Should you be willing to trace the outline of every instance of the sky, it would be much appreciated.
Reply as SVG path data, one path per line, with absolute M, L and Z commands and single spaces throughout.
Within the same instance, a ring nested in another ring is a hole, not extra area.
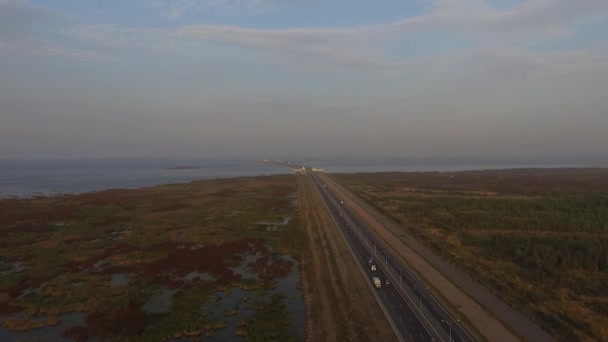
M 483 157 L 608 156 L 608 0 L 128 0 L 0 0 L 0 158 L 264 157 L 269 156 Z

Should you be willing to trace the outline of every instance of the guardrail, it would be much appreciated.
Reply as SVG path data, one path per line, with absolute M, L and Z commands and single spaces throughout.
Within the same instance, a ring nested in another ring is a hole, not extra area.
M 319 192 L 326 196 L 328 200 L 343 217 L 348 225 L 358 237 L 359 239 L 378 260 L 383 262 L 387 273 L 395 284 L 399 284 L 397 288 L 404 299 L 412 306 L 419 310 L 413 310 L 417 317 L 434 337 L 442 341 L 456 341 L 461 342 L 478 341 L 463 323 L 453 315 L 447 307 L 436 298 L 427 285 L 417 278 L 409 268 L 391 254 L 388 249 L 365 222 L 356 217 L 346 205 L 334 194 L 311 172 L 311 177 Z
M 313 184 L 315 188 L 321 197 L 322 201 L 330 213 L 330 215 L 338 228 L 351 253 L 359 269 L 364 276 L 367 277 L 367 275 L 363 268 L 368 265 L 365 265 L 358 259 L 351 241 L 349 241 L 350 235 L 346 234 L 343 230 L 338 218 L 332 213 L 332 209 L 330 206 L 329 198 L 327 198 L 316 185 L 313 179 Z M 373 285 L 368 281 L 367 284 L 380 306 L 385 315 L 388 319 L 389 323 L 391 327 L 395 333 L 398 340 L 404 342 L 406 341 L 403 335 L 395 323 L 390 314 L 385 304 L 382 299 L 375 290 Z

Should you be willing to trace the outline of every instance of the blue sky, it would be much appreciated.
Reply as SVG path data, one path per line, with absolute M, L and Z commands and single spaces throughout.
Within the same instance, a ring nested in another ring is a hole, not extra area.
M 604 155 L 608 140 L 608 4 L 606 0 L 414 0 L 410 1 L 268 0 L 102 0 L 0 0 L 0 158 L 59 158 L 102 157 L 311 155 L 466 156 Z

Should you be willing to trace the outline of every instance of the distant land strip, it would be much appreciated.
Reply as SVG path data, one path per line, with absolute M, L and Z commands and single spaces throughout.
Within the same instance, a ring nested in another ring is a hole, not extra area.
M 175 166 L 173 167 L 169 167 L 165 169 L 167 170 L 188 170 L 201 169 L 201 167 L 195 166 Z

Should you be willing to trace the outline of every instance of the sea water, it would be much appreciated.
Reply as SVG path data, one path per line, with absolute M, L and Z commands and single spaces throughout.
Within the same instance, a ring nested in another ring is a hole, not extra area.
M 192 159 L 83 159 L 77 160 L 0 160 L 0 198 L 81 193 L 115 188 L 130 189 L 170 183 L 182 183 L 195 180 L 247 176 L 256 176 L 277 174 L 292 173 L 291 168 L 279 165 L 263 163 L 254 160 Z
M 82 159 L 60 160 L 0 160 L 0 198 L 80 193 L 115 188 L 123 188 L 130 189 L 170 183 L 181 183 L 202 179 L 225 178 L 244 176 L 254 176 L 292 173 L 292 169 L 287 166 L 260 162 L 254 159 L 168 159 Z M 541 167 L 608 167 L 608 158 L 538 158 L 516 159 L 494 158 L 389 158 L 327 157 L 316 159 L 301 157 L 283 157 L 276 160 L 293 160 L 312 167 L 322 168 L 329 172 L 343 172 L 438 171 L 449 171 Z

